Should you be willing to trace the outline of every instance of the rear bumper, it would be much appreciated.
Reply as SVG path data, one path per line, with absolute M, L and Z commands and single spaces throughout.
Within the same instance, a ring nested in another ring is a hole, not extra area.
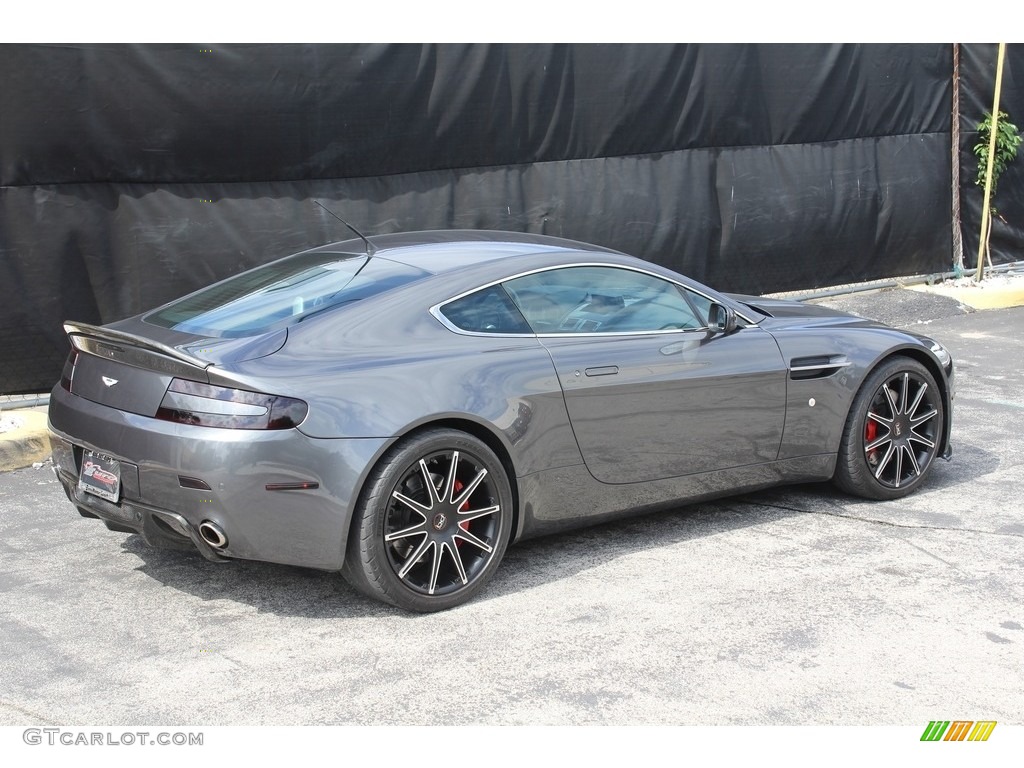
M 76 477 L 55 466 L 54 470 L 68 497 L 83 517 L 101 519 L 110 530 L 140 534 L 150 546 L 188 550 L 194 549 L 211 561 L 223 562 L 228 559 L 208 544 L 199 533 L 198 529 L 182 516 L 170 510 L 158 509 L 140 502 L 124 500 L 115 504 L 79 490 Z
M 387 439 L 311 439 L 295 429 L 271 431 L 220 429 L 176 424 L 121 411 L 76 396 L 57 386 L 50 397 L 49 422 L 55 470 L 70 500 L 83 515 L 99 518 L 114 530 L 138 532 L 152 545 L 196 549 L 209 559 L 242 558 L 337 571 L 342 565 L 353 507 L 364 477 L 388 443 Z M 97 451 L 121 462 L 122 478 L 119 502 L 110 503 L 78 488 L 83 450 Z M 227 534 L 228 546 L 217 550 L 205 542 L 197 530 L 203 521 L 213 522 Z M 268 484 L 315 483 L 317 487 L 305 490 L 267 490 Z

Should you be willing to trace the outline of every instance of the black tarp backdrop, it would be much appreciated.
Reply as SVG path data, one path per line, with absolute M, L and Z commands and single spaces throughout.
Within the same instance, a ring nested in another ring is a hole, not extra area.
M 344 228 L 309 201 L 319 197 L 367 233 L 460 227 L 540 232 L 600 243 L 672 267 L 722 289 L 760 293 L 943 270 L 950 264 L 950 120 L 952 49 L 951 45 L 580 45 L 0 45 L 0 271 L 0 392 L 46 391 L 58 376 L 67 347 L 60 325 L 65 318 L 104 323 L 142 311 L 212 281 L 295 250 L 350 236 Z
M 997 61 L 997 45 L 970 44 L 960 46 L 960 78 L 961 100 L 960 110 L 961 214 L 965 264 L 970 268 L 976 267 L 980 232 L 980 218 L 983 205 L 983 187 L 976 185 L 978 162 L 973 150 L 979 139 L 977 129 L 985 114 L 992 112 Z M 994 219 L 990 244 L 994 264 L 1007 263 L 1024 259 L 1024 151 L 1017 160 L 1008 165 L 998 182 L 996 194 L 992 201 L 1000 215 Z M 1024 130 L 1024 45 L 1007 45 L 999 107 L 1018 128 Z

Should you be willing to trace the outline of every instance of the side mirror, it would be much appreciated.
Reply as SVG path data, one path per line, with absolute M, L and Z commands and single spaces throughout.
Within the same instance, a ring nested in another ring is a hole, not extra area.
M 709 331 L 726 335 L 732 333 L 737 327 L 737 320 L 735 312 L 732 308 L 716 303 L 711 303 L 709 311 Z

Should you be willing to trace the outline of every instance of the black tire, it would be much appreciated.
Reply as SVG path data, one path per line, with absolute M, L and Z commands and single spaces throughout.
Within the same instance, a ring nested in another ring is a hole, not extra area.
M 908 495 L 924 482 L 938 452 L 943 433 L 945 417 L 943 396 L 933 376 L 924 365 L 908 357 L 896 356 L 885 361 L 868 376 L 854 400 L 847 418 L 840 446 L 834 481 L 839 488 L 853 495 L 873 499 L 894 499 Z
M 513 515 L 510 483 L 502 463 L 487 445 L 471 435 L 452 429 L 432 429 L 407 438 L 387 453 L 371 473 L 355 511 L 343 571 L 345 579 L 364 594 L 417 613 L 440 611 L 465 603 L 482 589 L 499 565 L 510 537 Z

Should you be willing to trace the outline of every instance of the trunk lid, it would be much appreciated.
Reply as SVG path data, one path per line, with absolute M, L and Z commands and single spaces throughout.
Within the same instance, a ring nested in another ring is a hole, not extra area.
M 224 366 L 268 355 L 280 349 L 287 338 L 287 329 L 282 329 L 254 336 L 237 338 L 210 338 L 148 326 L 135 318 L 114 325 L 101 327 L 83 323 L 67 322 L 64 327 L 77 355 L 72 371 L 66 370 L 64 380 L 69 381 L 72 394 L 103 405 L 146 416 L 155 416 L 171 381 L 176 378 L 209 383 L 208 369 L 213 365 Z

